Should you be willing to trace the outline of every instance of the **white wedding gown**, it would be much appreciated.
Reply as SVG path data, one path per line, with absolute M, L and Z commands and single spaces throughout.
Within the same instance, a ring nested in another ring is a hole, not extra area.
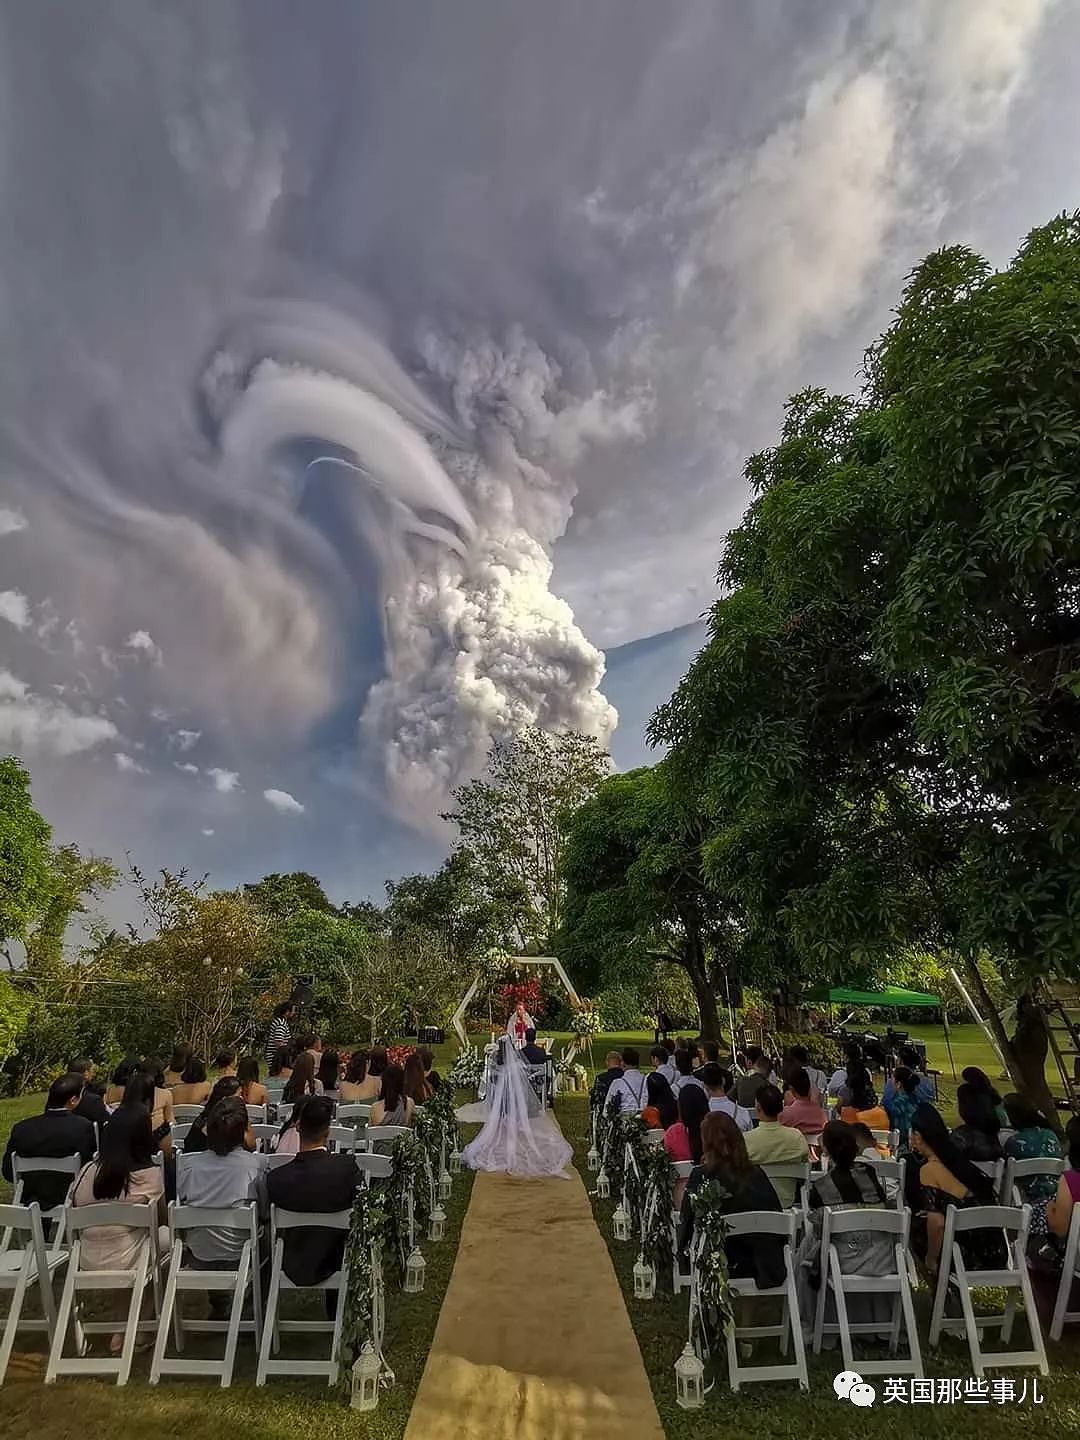
M 463 1162 L 471 1169 L 534 1178 L 548 1177 L 571 1178 L 564 1173 L 572 1155 L 572 1149 L 552 1119 L 542 1108 L 529 1082 L 527 1066 L 510 1044 L 501 1044 L 502 1063 L 495 1068 L 493 1082 L 483 1103 L 458 1110 L 458 1119 L 467 1122 L 477 1119 L 483 1120 L 481 1132 L 462 1150 Z

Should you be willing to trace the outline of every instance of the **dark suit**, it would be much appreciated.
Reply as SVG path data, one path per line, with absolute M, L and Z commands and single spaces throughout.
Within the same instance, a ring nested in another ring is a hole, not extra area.
M 527 1043 L 522 1049 L 520 1053 L 530 1065 L 543 1065 L 548 1063 L 551 1058 L 546 1051 L 535 1043 Z
M 103 1131 L 109 1120 L 109 1113 L 100 1094 L 87 1087 L 84 1092 L 79 1104 L 72 1113 L 79 1117 L 99 1126 L 99 1130 Z
M 19 1121 L 12 1129 L 2 1163 L 2 1172 L 5 1179 L 14 1181 L 12 1159 L 17 1155 L 20 1159 L 63 1158 L 77 1153 L 83 1162 L 91 1160 L 95 1151 L 94 1126 L 87 1120 L 67 1110 L 54 1110 Z M 28 1204 L 36 1200 L 44 1211 L 64 1203 L 73 1176 L 43 1174 L 26 1176 L 24 1183 L 21 1203 Z
M 324 1150 L 302 1152 L 289 1164 L 273 1170 L 267 1175 L 267 1190 L 270 1203 L 283 1209 L 313 1214 L 338 1212 L 350 1209 L 361 1182 L 361 1175 L 351 1155 L 330 1155 Z M 341 1268 L 347 1232 L 313 1228 L 283 1231 L 284 1248 L 283 1267 L 288 1278 L 298 1285 L 317 1285 Z

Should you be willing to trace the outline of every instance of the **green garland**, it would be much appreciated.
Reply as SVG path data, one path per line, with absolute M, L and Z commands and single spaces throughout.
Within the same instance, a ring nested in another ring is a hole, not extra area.
M 389 1244 L 397 1251 L 401 1278 L 403 1279 L 409 1254 L 420 1229 L 430 1214 L 424 1150 L 412 1132 L 397 1138 L 392 1149 L 392 1173 L 387 1189 L 386 1233 Z
M 725 1246 L 728 1231 L 722 1208 L 723 1200 L 730 1196 L 714 1179 L 691 1194 L 696 1238 L 702 1239 L 697 1266 L 698 1290 L 702 1323 L 713 1336 L 722 1336 L 733 1322 L 733 1305 L 729 1282 L 728 1265 Z
M 651 1148 L 647 1139 L 648 1128 L 638 1112 L 619 1117 L 618 1125 L 622 1147 L 624 1171 L 622 1192 L 624 1205 L 630 1217 L 632 1231 L 639 1229 L 645 1198 L 645 1178 L 648 1152 Z M 637 1167 L 637 1175 L 632 1166 L 626 1164 L 626 1150 L 628 1146 Z
M 365 1186 L 358 1190 L 353 1206 L 343 1268 L 347 1287 L 340 1349 L 341 1367 L 339 1384 L 347 1394 L 351 1383 L 351 1370 L 365 1343 L 371 1342 L 382 1364 L 384 1382 L 393 1383 L 393 1373 L 383 1360 L 376 1307 L 381 1305 L 383 1247 L 387 1224 L 387 1208 L 381 1188 Z
M 655 1267 L 658 1273 L 672 1262 L 671 1203 L 676 1177 L 671 1159 L 664 1147 L 647 1145 L 642 1172 L 644 1183 L 644 1194 L 642 1203 L 641 1250 L 643 1258 Z

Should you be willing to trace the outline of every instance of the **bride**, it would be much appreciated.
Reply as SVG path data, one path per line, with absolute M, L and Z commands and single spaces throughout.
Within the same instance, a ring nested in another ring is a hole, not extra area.
M 570 1178 L 563 1173 L 572 1155 L 572 1148 L 549 1115 L 543 1110 L 529 1081 L 527 1065 L 506 1038 L 502 1038 L 486 1099 L 481 1106 L 465 1107 L 457 1113 L 460 1120 L 483 1119 L 482 1130 L 462 1151 L 463 1161 L 469 1168 L 535 1178 L 550 1176 Z

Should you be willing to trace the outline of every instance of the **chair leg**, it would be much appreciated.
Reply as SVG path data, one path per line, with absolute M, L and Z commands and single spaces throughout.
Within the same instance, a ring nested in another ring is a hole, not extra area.
M 1041 1323 L 1034 1297 L 1028 1269 L 1021 1252 L 1018 1257 L 1020 1262 L 1020 1284 L 1033 1348 L 1039 1356 L 1039 1373 L 1046 1377 L 1049 1372 Z
M 1061 1341 L 1075 1278 L 1071 1267 L 1063 1269 L 1057 1292 L 1050 1328 L 1050 1339 L 1055 1342 Z
M 809 1385 L 805 1347 L 793 1267 L 789 1250 L 787 1260 L 787 1288 L 786 1307 L 794 1352 L 795 1362 L 798 1372 L 798 1382 L 801 1390 L 808 1391 Z
M 339 1288 L 335 1315 L 330 1357 L 331 1373 L 328 1379 L 328 1385 L 332 1387 L 337 1383 L 339 1368 L 339 1358 L 346 1303 L 347 1289 L 347 1278 L 344 1273 Z
M 29 1278 L 29 1261 L 30 1253 L 29 1249 L 13 1293 L 0 1344 L 0 1385 L 3 1384 L 16 1336 Z
M 174 1324 L 175 1334 L 175 1317 L 177 1305 L 177 1280 L 181 1262 L 182 1244 L 177 1241 L 172 1254 L 165 1290 L 162 1312 L 159 1317 L 150 1371 L 149 1382 L 154 1387 L 160 1382 L 161 1368 L 165 1357 L 168 1341 L 170 1323 Z
M 938 1345 L 943 1327 L 951 1269 L 951 1256 L 946 1253 L 944 1247 L 940 1259 L 929 1334 L 929 1341 L 932 1348 Z
M 1016 1316 L 1018 1293 L 1016 1289 L 1010 1288 L 1007 1294 L 1001 1329 L 1001 1339 L 1003 1344 L 1007 1345 L 1011 1339 L 1012 1331 Z
M 976 1378 L 983 1379 L 985 1367 L 977 1322 L 973 1307 L 965 1269 L 962 1258 L 958 1255 L 954 1257 L 958 1293 L 968 1340 L 973 1372 Z
M 223 1370 L 220 1383 L 222 1388 L 228 1388 L 231 1384 L 249 1274 L 251 1266 L 250 1243 L 247 1243 L 242 1253 L 237 1272 L 223 1362 Z
M 850 1371 L 856 1369 L 849 1324 L 845 1295 L 843 1288 L 843 1277 L 838 1254 L 834 1247 L 830 1247 L 829 1261 L 834 1301 L 837 1312 L 837 1323 L 845 1369 Z
M 906 1269 L 901 1266 L 900 1273 L 900 1298 L 903 1312 L 909 1352 L 916 1377 L 922 1378 L 924 1373 L 910 1281 Z
M 138 1336 L 138 1325 L 148 1277 L 148 1256 L 145 1250 L 138 1265 L 133 1285 L 116 1386 L 126 1386 L 130 1377 Z
M 267 1375 L 266 1368 L 270 1357 L 271 1345 L 277 1338 L 277 1313 L 280 1291 L 282 1252 L 282 1242 L 278 1240 L 275 1252 L 265 1318 L 260 1345 L 256 1379 L 256 1386 L 265 1386 Z
M 68 1261 L 68 1267 L 49 1353 L 45 1377 L 45 1384 L 54 1384 L 57 1377 L 59 1363 L 63 1355 L 67 1329 L 72 1313 L 79 1259 L 79 1247 L 77 1242 Z M 82 1337 L 81 1327 L 76 1321 L 78 1335 Z
M 813 1341 L 813 1351 L 815 1355 L 820 1354 L 823 1340 L 827 1297 L 829 1281 L 828 1277 L 829 1273 L 827 1259 L 823 1253 L 820 1257 L 820 1270 L 818 1290 L 815 1309 L 815 1319 Z
M 892 1320 L 888 1352 L 890 1357 L 895 1357 L 898 1353 L 902 1319 L 901 1299 L 899 1293 L 894 1296 L 892 1308 Z

